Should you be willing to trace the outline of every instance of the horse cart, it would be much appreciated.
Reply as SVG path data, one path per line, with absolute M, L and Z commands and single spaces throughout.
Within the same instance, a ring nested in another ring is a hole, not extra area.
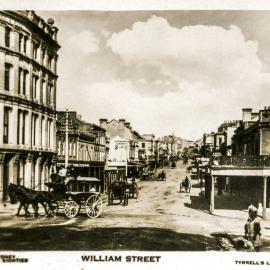
M 46 184 L 50 190 L 52 201 L 53 208 L 49 210 L 53 215 L 59 212 L 63 212 L 68 218 L 73 218 L 77 216 L 79 212 L 83 210 L 89 218 L 96 218 L 101 215 L 102 209 L 102 200 L 99 192 L 96 192 L 92 181 L 97 181 L 99 180 L 94 178 L 88 177 L 75 179 L 75 178 L 68 180 L 66 184 L 50 183 Z
M 159 180 L 165 181 L 166 179 L 166 173 L 164 171 L 160 171 L 162 172 L 158 173 L 157 178 Z
M 181 193 L 183 188 L 184 188 L 186 193 L 190 193 L 192 185 L 190 181 L 185 179 L 184 180 L 180 182 L 180 191 Z
M 38 216 L 39 203 L 43 206 L 46 215 L 51 216 L 55 216 L 57 213 L 62 212 L 69 218 L 74 218 L 82 209 L 89 218 L 97 218 L 102 213 L 102 200 L 99 192 L 94 191 L 93 185 L 93 181 L 100 181 L 97 179 L 87 178 L 79 179 L 72 178 L 67 180 L 66 183 L 58 182 L 50 182 L 46 183 L 50 191 L 42 191 L 30 189 L 20 185 L 10 184 L 8 190 L 11 203 L 21 202 L 20 203 L 17 213 L 18 216 L 21 209 L 24 208 L 26 216 L 30 214 L 28 210 L 29 205 L 32 205 L 35 212 L 35 216 Z
M 114 201 L 115 200 L 119 200 L 124 206 L 128 205 L 129 193 L 129 187 L 126 181 L 115 181 L 111 183 L 108 188 L 108 205 L 113 205 Z

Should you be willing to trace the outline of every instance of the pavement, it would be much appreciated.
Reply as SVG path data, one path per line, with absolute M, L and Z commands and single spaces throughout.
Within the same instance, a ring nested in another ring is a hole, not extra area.
M 23 250 L 126 250 L 149 250 L 153 251 L 160 250 L 170 251 L 207 250 L 221 250 L 219 239 L 214 235 L 221 234 L 235 236 L 243 236 L 245 223 L 247 218 L 247 206 L 239 203 L 238 199 L 226 194 L 222 196 L 216 196 L 216 207 L 215 214 L 211 215 L 197 180 L 192 180 L 192 188 L 190 193 L 180 192 L 179 183 L 187 174 L 185 170 L 186 166 L 179 161 L 175 169 L 168 168 L 164 169 L 167 175 L 167 181 L 148 180 L 138 182 L 139 194 L 138 199 L 130 199 L 128 206 L 123 206 L 117 200 L 113 205 L 107 206 L 107 195 L 102 196 L 104 205 L 101 217 L 94 219 L 88 219 L 84 213 L 72 219 L 67 219 L 63 214 L 53 218 L 47 218 L 43 216 L 37 218 L 14 217 L 18 205 L 0 204 L 0 237 L 0 247 L 20 250 L 21 246 L 17 244 L 23 242 Z M 270 221 L 261 220 L 263 246 L 262 251 L 270 251 Z M 43 238 L 45 232 L 50 241 Z M 68 243 L 62 239 L 72 239 Z

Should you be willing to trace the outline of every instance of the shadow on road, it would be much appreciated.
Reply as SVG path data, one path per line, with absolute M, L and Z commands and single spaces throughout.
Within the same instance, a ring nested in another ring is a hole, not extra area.
M 88 229 L 68 226 L 48 227 L 47 226 L 27 229 L 17 228 L 0 228 L 0 250 L 15 250 L 13 251 L 46 250 L 130 250 L 153 251 L 193 251 L 220 250 L 220 246 L 215 238 L 197 234 L 192 234 L 178 233 L 171 230 L 151 227 L 133 228 L 124 228 L 120 227 L 112 228 L 96 228 Z

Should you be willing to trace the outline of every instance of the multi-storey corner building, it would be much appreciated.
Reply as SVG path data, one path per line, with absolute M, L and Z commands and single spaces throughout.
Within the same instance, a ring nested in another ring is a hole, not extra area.
M 56 123 L 56 108 L 57 52 L 60 47 L 57 41 L 57 35 L 58 29 L 53 25 L 54 21 L 50 19 L 46 22 L 32 11 L 0 11 L 0 196 L 3 201 L 7 198 L 7 187 L 9 183 L 18 183 L 34 189 L 40 189 L 44 188 L 43 184 L 49 178 L 49 171 L 54 159 L 56 152 L 56 139 L 55 135 Z
M 234 128 L 234 132 L 231 138 L 232 144 L 232 155 L 217 157 L 213 157 L 211 164 L 211 174 L 212 178 L 211 183 L 211 210 L 214 211 L 214 193 L 215 179 L 216 177 L 217 187 L 225 178 L 232 193 L 235 192 L 241 193 L 242 200 L 246 200 L 247 205 L 251 202 L 254 204 L 262 203 L 263 213 L 263 217 L 267 218 L 266 209 L 269 208 L 270 188 L 269 182 L 270 174 L 270 107 L 266 107 L 258 112 L 252 112 L 252 109 L 248 108 L 243 109 L 243 116 L 241 121 L 231 122 L 229 126 Z
M 65 165 L 66 147 L 66 116 L 68 116 L 68 165 L 73 165 L 79 176 L 90 176 L 98 178 L 101 182 L 101 190 L 104 191 L 104 172 L 107 155 L 107 145 L 105 131 L 106 130 L 95 124 L 85 122 L 77 112 L 73 111 L 67 112 L 61 111 L 57 113 L 57 120 L 60 124 L 60 128 L 57 133 L 58 143 L 58 158 L 57 165 Z

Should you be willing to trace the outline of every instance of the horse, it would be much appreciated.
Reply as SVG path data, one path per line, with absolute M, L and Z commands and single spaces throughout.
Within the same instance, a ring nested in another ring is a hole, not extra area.
M 11 203 L 15 203 L 17 198 L 20 203 L 17 214 L 18 216 L 23 205 L 25 210 L 25 215 L 29 215 L 28 208 L 31 203 L 34 210 L 34 215 L 38 217 L 38 208 L 39 210 L 38 204 L 40 204 L 43 206 L 46 215 L 50 215 L 47 209 L 46 204 L 49 206 L 49 210 L 53 209 L 52 202 L 52 197 L 49 191 L 37 191 L 29 189 L 23 186 L 19 186 L 12 184 L 10 184 L 8 188 L 9 195 L 11 199 Z
M 19 216 L 19 214 L 22 208 L 23 207 L 25 211 L 25 216 L 30 215 L 30 213 L 28 210 L 29 205 L 32 204 L 32 206 L 36 214 L 36 204 L 22 186 L 17 185 L 10 183 L 8 187 L 8 194 L 10 199 L 10 203 L 12 204 L 16 204 L 19 200 L 19 204 L 20 203 L 17 211 L 16 216 Z

